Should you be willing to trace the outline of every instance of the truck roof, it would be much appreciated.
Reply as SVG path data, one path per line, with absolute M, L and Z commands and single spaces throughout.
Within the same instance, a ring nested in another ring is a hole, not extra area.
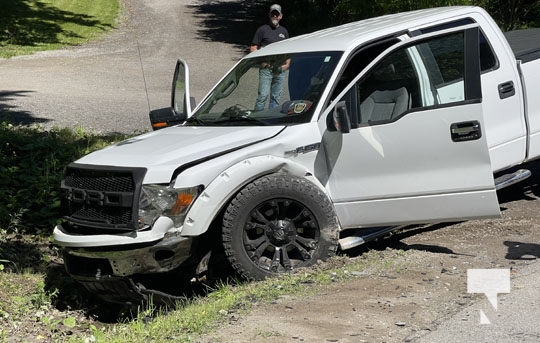
M 345 51 L 356 47 L 363 42 L 366 42 L 412 28 L 434 24 L 442 20 L 456 17 L 462 17 L 466 14 L 483 12 L 482 8 L 470 6 L 453 6 L 445 7 L 435 8 L 392 14 L 349 23 L 298 36 L 272 44 L 254 52 L 252 56 L 298 52 L 302 52 L 319 51 L 323 49 L 327 51 Z

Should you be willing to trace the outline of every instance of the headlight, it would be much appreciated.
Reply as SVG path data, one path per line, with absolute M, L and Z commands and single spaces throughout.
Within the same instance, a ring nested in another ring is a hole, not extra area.
M 196 187 L 180 189 L 175 189 L 170 186 L 153 184 L 151 185 L 143 185 L 139 202 L 139 227 L 142 228 L 152 225 L 155 220 L 162 215 L 172 219 L 176 227 L 181 226 L 185 218 L 187 212 L 194 201 L 200 193 L 200 187 Z

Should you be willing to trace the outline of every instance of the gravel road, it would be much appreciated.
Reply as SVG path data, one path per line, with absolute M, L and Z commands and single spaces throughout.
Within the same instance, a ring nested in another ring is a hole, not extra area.
M 159 0 L 124 0 L 125 18 L 119 29 L 98 42 L 63 50 L 44 52 L 33 55 L 0 60 L 0 107 L 9 109 L 15 121 L 26 124 L 38 123 L 46 127 L 79 127 L 100 132 L 116 132 L 131 133 L 138 130 L 150 130 L 147 99 L 145 91 L 145 78 L 151 110 L 170 106 L 170 91 L 173 72 L 177 58 L 182 58 L 190 65 L 192 93 L 199 101 L 214 83 L 245 54 L 249 41 L 247 30 L 242 28 L 250 24 L 239 19 L 237 14 L 246 10 L 241 1 L 221 1 L 217 2 L 181 0 L 177 1 Z M 224 20 L 235 24 L 223 29 Z

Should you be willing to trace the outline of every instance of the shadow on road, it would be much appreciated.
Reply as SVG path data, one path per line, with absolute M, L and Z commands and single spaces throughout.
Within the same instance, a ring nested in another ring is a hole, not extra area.
M 240 1 L 236 2 L 205 2 L 201 4 L 187 6 L 193 11 L 196 18 L 201 19 L 202 27 L 197 31 L 202 40 L 209 41 L 216 41 L 230 44 L 235 46 L 235 48 L 248 50 L 254 33 L 258 26 L 266 22 L 267 16 L 267 11 L 266 6 L 262 6 L 255 1 Z
M 512 260 L 535 260 L 540 258 L 540 244 L 511 241 L 505 241 L 504 245 L 508 247 L 508 251 L 505 258 Z
M 420 226 L 409 226 L 395 231 L 374 241 L 366 243 L 362 245 L 344 252 L 346 256 L 354 257 L 359 256 L 370 250 L 383 250 L 389 248 L 406 251 L 411 250 L 415 250 L 424 251 L 441 254 L 460 255 L 465 255 L 463 254 L 457 253 L 446 247 L 438 245 L 414 244 L 407 244 L 403 242 L 404 239 L 424 233 L 438 230 L 456 224 L 454 223 L 441 223 L 437 224 Z
M 49 119 L 37 118 L 32 117 L 32 113 L 28 111 L 24 110 L 19 110 L 14 106 L 10 105 L 9 102 L 10 101 L 17 97 L 24 97 L 28 96 L 31 91 L 0 91 L 0 121 L 7 121 L 15 125 L 27 125 L 35 123 L 44 123 L 50 121 Z
M 80 37 L 72 31 L 65 31 L 59 23 L 67 23 L 80 26 L 94 27 L 98 27 L 104 30 L 110 28 L 110 26 L 94 19 L 92 16 L 62 10 L 42 2 L 33 1 L 31 6 L 29 0 L 11 0 L 0 5 L 0 43 L 5 43 L 24 46 L 33 46 L 39 43 L 58 43 L 61 35 L 72 37 Z

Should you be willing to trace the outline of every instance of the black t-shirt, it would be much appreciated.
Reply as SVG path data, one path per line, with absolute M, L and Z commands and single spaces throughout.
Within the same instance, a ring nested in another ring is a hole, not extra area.
M 276 28 L 268 24 L 266 24 L 259 27 L 255 33 L 251 45 L 256 45 L 261 48 L 275 42 L 289 38 L 288 30 L 282 26 L 279 26 Z

